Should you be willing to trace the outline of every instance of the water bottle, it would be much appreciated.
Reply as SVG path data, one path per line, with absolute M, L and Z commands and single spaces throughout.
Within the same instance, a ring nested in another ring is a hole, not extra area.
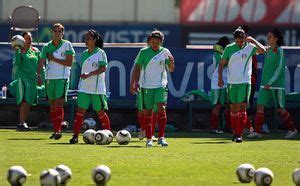
M 5 99 L 7 98 L 7 88 L 5 84 L 2 86 L 2 98 Z

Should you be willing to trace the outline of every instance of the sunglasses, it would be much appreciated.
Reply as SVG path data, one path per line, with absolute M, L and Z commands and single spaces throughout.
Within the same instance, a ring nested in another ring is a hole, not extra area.
M 59 33 L 62 33 L 62 30 L 53 30 L 53 32 L 57 33 L 55 32 Z

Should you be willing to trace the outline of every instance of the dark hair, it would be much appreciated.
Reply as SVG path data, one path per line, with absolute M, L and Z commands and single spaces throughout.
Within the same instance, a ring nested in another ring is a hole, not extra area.
M 162 43 L 164 39 L 164 34 L 160 31 L 156 29 L 155 30 L 151 32 L 147 39 L 147 41 L 148 43 L 150 39 L 153 38 L 157 38 L 161 40 Z
M 22 35 L 21 33 L 22 37 L 25 37 L 25 35 L 32 35 L 31 32 L 25 31 L 27 32 L 23 32 Z
M 275 38 L 277 38 L 277 43 L 275 43 L 279 46 L 285 45 L 284 44 L 284 37 L 282 33 L 279 29 L 274 29 L 269 32 L 272 33 Z
M 250 30 L 250 27 L 248 25 L 244 25 L 240 27 L 244 30 L 245 34 L 248 34 Z
M 104 42 L 102 36 L 95 30 L 92 29 L 88 30 L 88 33 L 90 33 L 94 40 L 95 38 L 96 40 L 95 44 L 96 46 L 97 47 L 98 47 L 102 49 L 103 49 Z
M 64 32 L 64 28 L 65 29 L 63 25 L 60 23 L 55 23 L 54 25 L 53 23 L 52 30 L 53 32 L 54 28 L 56 28 L 57 27 L 62 29 L 62 32 Z
M 245 31 L 241 28 L 243 27 L 238 27 L 233 33 L 234 39 L 238 38 L 242 38 L 242 39 L 246 36 Z
M 217 44 L 223 47 L 223 49 L 228 45 L 230 41 L 228 37 L 226 36 L 224 36 L 220 38 L 216 44 Z

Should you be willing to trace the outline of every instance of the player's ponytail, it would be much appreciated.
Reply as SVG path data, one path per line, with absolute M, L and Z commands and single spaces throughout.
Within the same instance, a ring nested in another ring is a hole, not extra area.
M 274 29 L 269 32 L 272 33 L 275 38 L 277 38 L 277 43 L 275 43 L 279 46 L 285 45 L 284 44 L 284 37 L 282 33 L 279 29 Z
M 96 39 L 95 45 L 97 46 L 95 47 L 98 47 L 102 49 L 104 44 L 104 42 L 102 36 L 96 31 L 92 29 L 91 29 L 87 32 L 90 33 L 92 35 L 93 39 Z

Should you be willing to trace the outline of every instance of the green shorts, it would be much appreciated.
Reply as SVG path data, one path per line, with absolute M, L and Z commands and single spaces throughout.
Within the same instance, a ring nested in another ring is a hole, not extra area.
M 87 110 L 92 103 L 93 110 L 96 111 L 104 110 L 108 110 L 107 101 L 106 95 L 98 94 L 89 94 L 81 92 L 78 92 L 77 103 L 78 107 Z
M 143 97 L 145 108 L 146 109 L 153 109 L 151 110 L 157 109 L 156 107 L 157 103 L 167 103 L 168 91 L 169 90 L 165 87 L 161 87 L 159 88 L 149 89 L 143 88 L 141 89 Z
M 227 93 L 227 89 L 225 88 L 221 89 L 212 89 L 210 93 L 210 100 L 212 105 L 216 105 L 219 104 L 223 105 L 227 103 L 228 102 Z
M 136 106 L 138 111 L 142 111 L 143 110 L 146 108 L 145 105 L 143 97 L 142 89 L 140 90 L 136 96 Z M 155 112 L 157 112 L 157 106 L 155 103 L 153 110 Z
M 67 92 L 69 85 L 69 81 L 66 79 L 49 79 L 51 80 L 46 80 L 46 93 L 49 100 L 54 100 L 62 98 L 64 98 L 66 102 L 67 98 Z
M 251 85 L 246 83 L 241 83 L 243 84 L 229 84 L 228 87 L 228 91 L 229 103 L 241 103 L 245 102 L 248 103 L 249 101 L 250 94 L 251 90 Z
M 268 103 L 273 100 L 273 102 L 276 108 L 285 108 L 285 90 L 283 89 L 271 89 L 267 90 L 262 88 L 259 91 L 258 99 L 257 100 L 257 104 L 259 105 L 268 106 Z
M 27 102 L 27 103 L 31 105 L 35 105 L 37 102 L 37 96 L 38 98 L 37 89 L 37 80 L 32 80 L 24 79 L 19 77 L 17 80 L 16 98 L 17 104 L 19 105 L 23 100 Z

